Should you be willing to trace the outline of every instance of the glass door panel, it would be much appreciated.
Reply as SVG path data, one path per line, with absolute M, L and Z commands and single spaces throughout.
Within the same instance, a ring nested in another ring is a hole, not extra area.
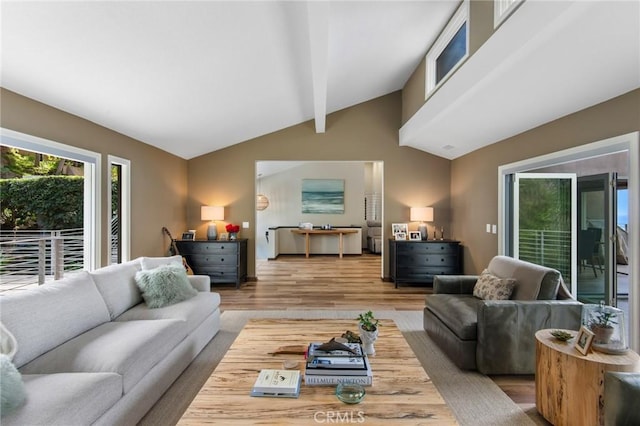
M 566 284 L 570 286 L 572 294 L 576 295 L 576 228 L 576 222 L 573 218 L 577 217 L 576 202 L 576 175 L 571 173 L 516 173 L 514 178 L 513 193 L 513 257 L 553 268 L 560 271 Z
M 579 221 L 578 244 L 578 273 L 577 296 L 579 300 L 585 303 L 598 303 L 602 301 L 611 306 L 617 306 L 616 277 L 616 232 L 617 220 L 616 215 L 617 207 L 615 186 L 617 177 L 615 173 L 607 173 L 580 177 L 578 181 L 578 217 Z

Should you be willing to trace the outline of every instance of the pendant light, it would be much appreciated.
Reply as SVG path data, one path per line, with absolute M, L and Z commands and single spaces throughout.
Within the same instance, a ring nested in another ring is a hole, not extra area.
M 269 205 L 269 200 L 264 194 L 260 193 L 261 179 L 262 174 L 258 174 L 258 193 L 256 197 L 256 210 L 258 211 L 262 211 L 266 209 Z

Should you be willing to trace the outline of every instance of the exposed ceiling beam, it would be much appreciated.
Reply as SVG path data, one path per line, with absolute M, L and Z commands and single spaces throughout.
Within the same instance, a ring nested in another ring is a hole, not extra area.
M 314 113 L 316 133 L 325 133 L 328 77 L 329 7 L 329 2 L 311 1 L 307 3 L 308 11 L 308 22 L 309 32 L 310 54 L 312 73 Z

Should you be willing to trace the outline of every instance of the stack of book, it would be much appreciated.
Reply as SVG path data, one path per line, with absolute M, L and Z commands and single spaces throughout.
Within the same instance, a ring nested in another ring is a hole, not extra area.
M 364 353 L 360 344 L 356 343 L 347 343 L 346 345 L 356 353 L 345 351 L 336 350 L 329 352 L 317 350 L 317 347 L 322 343 L 310 343 L 308 350 L 304 377 L 305 385 L 336 385 L 339 383 L 356 383 L 365 386 L 370 386 L 373 382 L 372 370 L 367 357 Z

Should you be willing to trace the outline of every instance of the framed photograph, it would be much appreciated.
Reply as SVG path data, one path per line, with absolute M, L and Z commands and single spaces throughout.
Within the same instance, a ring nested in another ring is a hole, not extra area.
M 410 231 L 409 234 L 409 240 L 413 240 L 414 241 L 423 239 L 421 237 L 421 232 L 419 231 Z
M 393 223 L 392 226 L 392 233 L 394 236 L 398 233 L 403 233 L 405 234 L 405 238 L 409 231 L 408 230 L 408 224 L 404 223 Z
M 407 234 L 404 232 L 397 232 L 394 234 L 395 240 L 406 240 L 406 238 Z
M 229 239 L 229 233 L 225 232 L 221 233 L 219 233 L 219 237 L 218 239 L 222 241 L 228 241 Z
M 189 231 L 188 232 L 184 232 L 182 235 L 182 240 L 194 240 L 195 238 L 195 232 Z
M 594 337 L 594 333 L 586 327 L 582 326 L 579 331 L 575 339 L 574 346 L 581 354 L 586 355 L 589 351 L 591 347 Z

